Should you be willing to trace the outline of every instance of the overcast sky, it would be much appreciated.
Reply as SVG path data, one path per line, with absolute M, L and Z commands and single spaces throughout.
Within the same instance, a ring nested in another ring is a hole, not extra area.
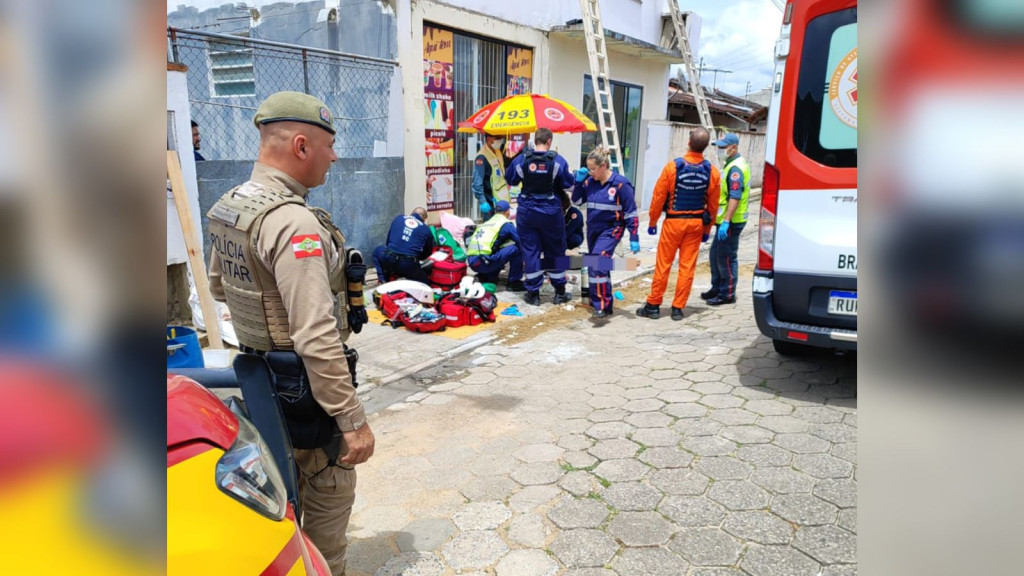
M 730 74 L 719 73 L 717 77 L 717 87 L 725 92 L 743 97 L 749 80 L 751 92 L 755 92 L 770 85 L 774 70 L 773 58 L 774 46 L 781 27 L 782 13 L 770 0 L 679 0 L 680 10 L 696 12 L 702 19 L 698 60 L 703 57 L 705 67 L 731 70 Z M 704 71 L 701 82 L 706 86 L 713 86 L 715 79 L 713 72 Z

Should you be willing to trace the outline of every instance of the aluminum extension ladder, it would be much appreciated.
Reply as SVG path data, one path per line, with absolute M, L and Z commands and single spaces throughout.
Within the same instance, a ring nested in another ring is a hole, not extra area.
M 617 124 L 613 107 L 609 66 L 603 26 L 601 20 L 599 0 L 580 0 L 581 12 L 591 73 L 592 84 L 598 116 L 598 124 L 602 143 L 610 152 L 610 168 L 622 174 L 622 159 Z
M 713 141 L 717 138 L 710 113 L 698 75 L 684 22 L 676 0 L 667 0 L 676 34 L 676 40 L 683 57 L 690 88 L 699 116 L 701 124 L 708 132 Z

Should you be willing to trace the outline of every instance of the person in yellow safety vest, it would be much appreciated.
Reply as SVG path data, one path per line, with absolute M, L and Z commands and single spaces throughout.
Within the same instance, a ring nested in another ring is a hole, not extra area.
M 479 203 L 482 220 L 486 221 L 494 215 L 495 202 L 503 200 L 509 202 L 509 192 L 505 177 L 505 165 L 501 148 L 502 138 L 492 135 L 486 135 L 484 144 L 475 158 L 472 185 L 472 191 Z
M 738 258 L 739 238 L 748 219 L 748 204 L 750 189 L 750 168 L 748 162 L 738 153 L 739 137 L 731 132 L 715 143 L 724 164 L 719 206 L 716 222 L 718 228 L 710 250 L 709 257 L 712 276 L 710 289 L 700 295 L 709 305 L 716 306 L 735 302 L 738 277 Z
M 506 200 L 498 200 L 495 205 L 495 216 L 479 225 L 466 243 L 467 263 L 482 283 L 496 284 L 501 271 L 507 263 L 509 267 L 507 289 L 511 291 L 525 291 L 525 286 L 522 281 L 523 271 L 523 259 L 519 244 L 520 240 L 516 227 L 507 217 L 511 206 Z

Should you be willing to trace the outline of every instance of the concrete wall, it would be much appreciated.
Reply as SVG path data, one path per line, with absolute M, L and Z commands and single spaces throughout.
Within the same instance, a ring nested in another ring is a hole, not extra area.
M 734 131 L 740 137 L 740 153 L 747 159 L 751 169 L 751 187 L 758 187 L 762 186 L 766 143 L 764 134 L 742 131 Z M 673 158 L 681 155 L 686 152 L 690 129 L 698 127 L 691 124 L 671 123 L 670 152 Z M 709 148 L 709 153 L 714 151 Z M 666 157 L 665 162 L 669 161 Z
M 184 29 L 194 29 L 223 34 L 230 34 L 252 29 L 250 37 L 386 59 L 396 59 L 397 45 L 395 35 L 395 16 L 389 5 L 374 0 L 342 3 L 338 0 L 312 0 L 304 2 L 284 2 L 277 0 L 251 0 L 233 3 L 223 0 L 168 0 L 168 26 Z M 330 22 L 328 16 L 332 8 L 337 11 L 337 22 Z M 251 17 L 251 9 L 257 10 L 258 18 Z
M 275 2 L 252 0 L 235 4 L 205 0 L 169 0 L 167 20 L 170 27 L 223 34 L 247 32 L 251 38 L 393 60 L 397 58 L 396 17 L 389 4 L 373 0 L 342 4 L 337 0 L 316 0 L 304 2 Z M 190 39 L 179 42 L 178 59 L 189 67 L 188 81 L 194 119 L 201 125 L 204 157 L 215 159 L 240 160 L 251 157 L 257 151 L 258 137 L 250 120 L 264 97 L 281 90 L 305 90 L 301 52 L 255 50 L 253 57 L 255 76 L 255 96 L 213 97 L 208 55 L 203 42 Z M 330 65 L 314 56 L 308 67 L 309 92 L 324 100 L 337 119 L 354 118 L 386 119 L 367 122 L 342 122 L 335 145 L 340 157 L 402 156 L 402 74 L 388 66 Z M 253 18 L 249 10 L 256 10 L 259 17 Z
M 643 98 L 641 113 L 641 133 L 637 148 L 637 169 L 634 188 L 641 191 L 647 184 L 648 175 L 645 170 L 645 149 L 642 128 L 645 121 L 660 121 L 667 117 L 667 104 L 669 65 L 665 62 L 643 59 L 609 51 L 609 68 L 612 80 L 642 86 Z M 550 93 L 553 97 L 561 99 L 582 110 L 585 75 L 590 73 L 585 41 L 557 36 L 550 38 L 551 68 L 545 71 L 549 76 Z M 575 168 L 579 161 L 582 140 L 579 134 L 555 135 L 555 144 L 561 154 L 566 157 L 571 167 Z M 658 172 L 651 176 L 656 180 Z M 653 190 L 653 179 L 649 185 Z
M 404 183 L 403 159 L 399 158 L 367 158 L 363 159 L 339 159 L 330 170 L 326 184 L 310 191 L 309 203 L 327 210 L 346 237 L 347 246 L 361 249 L 368 258 L 374 248 L 385 240 L 390 222 L 396 215 L 403 213 Z M 227 191 L 249 178 L 253 165 L 252 161 L 207 161 L 198 163 L 199 204 L 202 215 L 202 229 L 204 238 L 208 236 L 208 221 L 206 214 L 215 202 Z M 205 258 L 209 262 L 209 251 L 205 250 Z
M 466 10 L 489 15 L 495 18 L 546 31 L 553 26 L 565 25 L 567 21 L 582 18 L 578 0 L 518 0 L 511 2 L 497 2 L 493 0 L 434 0 L 437 2 Z M 661 15 L 669 13 L 666 3 L 655 0 L 603 0 L 600 4 L 603 25 L 607 29 L 643 40 L 657 45 L 661 36 Z
M 403 71 L 405 132 L 404 141 L 406 164 L 406 209 L 424 204 L 426 198 L 423 114 L 423 90 L 421 73 L 423 20 L 523 45 L 534 49 L 533 92 L 552 95 L 582 109 L 584 76 L 590 73 L 585 41 L 551 36 L 541 30 L 579 17 L 579 2 L 568 1 L 556 2 L 533 0 L 511 3 L 499 3 L 470 0 L 447 2 L 440 0 L 420 0 L 411 11 L 398 10 L 399 59 Z M 612 79 L 642 86 L 644 90 L 641 120 L 664 120 L 666 116 L 669 67 L 667 63 L 628 56 L 612 51 L 608 55 Z M 608 28 L 656 44 L 661 34 L 661 13 L 668 10 L 662 3 L 631 0 L 602 2 L 602 18 Z M 574 169 L 579 161 L 581 139 L 580 135 L 555 135 L 555 146 Z M 642 139 L 638 150 L 636 188 L 644 184 Z M 514 24 L 499 19 L 513 20 L 523 24 Z
M 530 27 L 512 24 L 492 17 L 428 0 L 421 0 L 413 5 L 412 10 L 398 9 L 399 58 L 403 76 L 403 115 L 405 119 L 404 143 L 406 167 L 405 206 L 407 210 L 426 205 L 426 181 L 425 132 L 423 122 L 423 89 L 422 72 L 423 50 L 423 26 L 424 20 L 456 29 L 471 31 L 476 34 L 514 42 L 534 49 L 533 93 L 549 93 L 549 88 L 547 71 L 550 67 L 550 57 L 546 35 L 541 31 Z M 501 3 L 494 3 L 490 8 L 497 9 Z
M 649 208 L 655 184 L 665 164 L 672 157 L 669 148 L 672 136 L 673 123 L 665 121 L 648 121 L 642 123 L 640 139 L 640 146 L 644 153 L 642 168 L 645 176 L 640 184 L 635 186 L 637 197 L 637 205 L 641 212 L 640 222 L 642 228 L 647 220 L 646 212 Z

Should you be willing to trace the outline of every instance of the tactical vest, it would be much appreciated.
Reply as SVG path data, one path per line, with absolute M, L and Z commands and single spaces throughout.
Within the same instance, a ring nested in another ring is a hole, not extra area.
M 492 218 L 477 226 L 467 245 L 466 254 L 469 256 L 488 256 L 492 254 L 494 247 L 494 243 L 498 236 L 502 227 L 509 221 L 503 214 L 495 214 Z
M 708 189 L 712 172 L 710 163 L 705 160 L 698 164 L 692 164 L 681 158 L 675 158 L 676 182 L 671 198 L 666 200 L 666 211 L 681 212 L 696 212 L 705 210 Z
M 727 208 L 729 193 L 729 188 L 728 175 L 731 168 L 738 167 L 742 172 L 742 195 L 736 210 L 735 210 L 731 219 L 731 223 L 743 223 L 747 222 L 748 216 L 748 204 L 750 189 L 750 167 L 746 160 L 741 156 L 737 156 L 732 162 L 727 163 L 722 172 L 721 188 L 719 208 L 716 220 L 716 224 L 721 224 L 724 219 L 724 215 Z
M 554 151 L 539 152 L 534 150 L 523 161 L 522 165 L 523 169 L 522 188 L 520 196 L 528 196 L 547 197 L 554 194 L 553 186 L 556 154 Z
M 490 182 L 490 187 L 492 195 L 495 201 L 504 200 L 509 202 L 509 190 L 505 178 L 503 161 L 498 156 L 491 147 L 485 144 L 481 147 L 480 154 L 491 167 Z
M 303 198 L 279 192 L 251 181 L 233 189 L 220 198 L 208 213 L 212 247 L 220 256 L 222 285 L 234 328 L 240 344 L 260 351 L 291 350 L 295 347 L 291 340 L 287 313 L 273 275 L 259 260 L 256 248 L 259 231 L 267 214 L 286 204 L 299 204 L 314 213 L 322 226 L 329 230 L 331 238 L 337 248 L 338 264 L 329 270 L 329 279 L 332 292 L 336 294 L 335 313 L 339 331 L 348 332 L 344 238 L 324 209 L 307 206 Z M 234 197 L 237 191 L 252 192 L 251 196 Z

